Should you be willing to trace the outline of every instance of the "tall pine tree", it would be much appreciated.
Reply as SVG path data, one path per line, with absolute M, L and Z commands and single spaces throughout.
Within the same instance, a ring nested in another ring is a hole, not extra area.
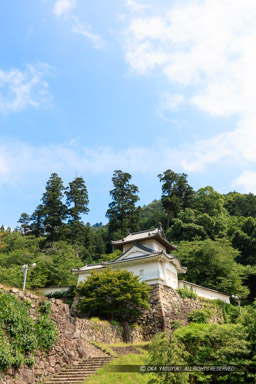
M 138 187 L 134 185 L 129 183 L 131 176 L 129 173 L 122 172 L 121 170 L 116 170 L 113 175 L 112 180 L 115 188 L 109 192 L 113 200 L 109 205 L 109 209 L 107 210 L 106 215 L 109 220 L 108 230 L 109 228 L 109 236 L 111 240 L 120 238 L 126 235 L 129 230 L 134 231 L 138 230 L 139 226 L 139 222 L 141 210 L 141 207 L 136 207 L 136 204 L 139 199 L 138 194 Z
M 66 203 L 68 207 L 67 213 L 69 217 L 69 223 L 72 224 L 81 220 L 81 214 L 87 214 L 89 210 L 88 205 L 89 204 L 88 193 L 85 183 L 82 177 L 76 177 L 73 181 L 69 183 L 69 188 L 65 191 L 66 199 Z
M 43 194 L 42 201 L 43 223 L 45 232 L 48 234 L 48 239 L 52 241 L 58 240 L 60 236 L 61 228 L 63 226 L 63 222 L 66 217 L 67 207 L 62 201 L 64 188 L 62 180 L 56 173 L 52 173 L 49 180 L 47 181 L 45 194 Z

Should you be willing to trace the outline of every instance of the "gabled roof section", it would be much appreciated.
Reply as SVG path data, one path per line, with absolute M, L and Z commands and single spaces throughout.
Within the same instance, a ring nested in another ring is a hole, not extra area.
M 153 255 L 158 253 L 154 251 L 154 250 L 142 245 L 135 242 L 134 242 L 130 248 L 120 256 L 116 259 L 110 262 L 118 262 L 125 259 L 129 257 L 129 254 L 134 253 L 138 253 L 136 257 L 143 257 L 146 255 Z
M 162 227 L 158 228 L 156 228 L 151 230 L 147 230 L 143 231 L 130 233 L 124 238 L 120 240 L 114 241 L 112 241 L 112 244 L 115 249 L 123 249 L 123 245 L 127 244 L 146 240 L 151 239 L 155 239 L 165 247 L 167 251 L 173 251 L 177 249 L 177 247 L 169 243 L 162 229 Z

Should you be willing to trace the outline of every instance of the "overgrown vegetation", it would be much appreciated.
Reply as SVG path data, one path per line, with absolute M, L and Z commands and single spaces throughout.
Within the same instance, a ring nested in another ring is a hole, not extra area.
M 49 319 L 49 315 L 51 311 L 51 303 L 46 301 L 42 301 L 38 310 L 38 317 L 37 321 L 32 320 L 29 314 L 31 304 L 28 300 L 19 301 L 15 295 L 7 294 L 0 292 L 0 372 L 11 367 L 17 368 L 23 365 L 32 366 L 34 362 L 34 355 L 36 350 L 46 351 L 52 349 L 57 340 L 58 333 L 56 323 Z
M 118 257 L 120 251 L 111 252 L 110 240 L 119 238 L 126 235 L 128 230 L 141 230 L 158 227 L 160 221 L 165 229 L 168 240 L 179 247 L 178 256 L 184 266 L 188 267 L 186 280 L 210 288 L 237 295 L 243 299 L 242 304 L 252 303 L 256 295 L 256 196 L 252 194 L 241 194 L 234 192 L 222 195 L 209 186 L 195 190 L 190 186 L 186 174 L 178 174 L 171 170 L 167 170 L 158 176 L 162 185 L 162 200 L 155 200 L 150 204 L 141 208 L 137 206 L 139 198 L 138 187 L 131 183 L 132 175 L 118 170 L 113 173 L 113 188 L 110 192 L 111 199 L 107 213 L 109 220 L 108 225 L 83 223 L 82 216 L 89 211 L 89 195 L 84 181 L 81 177 L 77 177 L 65 187 L 60 177 L 55 172 L 50 176 L 40 203 L 31 215 L 23 212 L 18 222 L 20 227 L 12 231 L 1 226 L 0 237 L 0 282 L 13 286 L 22 287 L 23 273 L 20 268 L 23 264 L 37 263 L 36 268 L 28 272 L 27 288 L 70 285 L 76 284 L 76 278 L 71 273 L 71 268 L 78 268 L 86 264 L 112 260 Z
M 182 289 L 178 289 L 178 291 L 179 295 L 183 298 L 190 298 L 196 300 L 198 296 L 197 295 L 192 289 L 191 287 L 191 289 L 185 288 L 180 288 Z
M 99 272 L 93 271 L 86 281 L 80 285 L 77 289 L 78 294 L 81 298 L 79 305 L 80 310 L 90 316 L 99 316 L 100 318 L 113 320 L 134 322 L 141 313 L 142 308 L 149 308 L 148 302 L 150 287 L 144 282 L 140 282 L 138 277 L 127 271 L 122 271 L 118 270 L 114 271 L 107 269 Z
M 153 339 L 149 351 L 150 357 L 149 364 L 156 365 L 214 366 L 215 368 L 214 372 L 192 371 L 191 372 L 175 373 L 166 372 L 160 375 L 155 375 L 150 383 L 167 384 L 198 384 L 203 382 L 208 384 L 227 383 L 235 384 L 240 383 L 255 383 L 256 374 L 256 303 L 254 305 L 244 307 L 241 315 L 238 313 L 234 314 L 234 307 L 230 305 L 230 317 L 225 319 L 225 324 L 218 324 L 208 323 L 212 312 L 206 309 L 192 311 L 189 316 L 191 323 L 187 326 L 180 326 L 173 332 L 172 337 L 166 333 L 158 333 Z M 219 371 L 217 366 L 224 367 L 234 366 L 236 370 Z M 221 308 L 225 309 L 224 304 Z

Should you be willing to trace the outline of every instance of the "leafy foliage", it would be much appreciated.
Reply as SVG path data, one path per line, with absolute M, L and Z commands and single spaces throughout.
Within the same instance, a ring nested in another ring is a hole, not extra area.
M 184 209 L 192 206 L 194 197 L 194 192 L 192 188 L 187 181 L 187 175 L 183 173 L 181 174 L 177 174 L 169 169 L 163 173 L 158 175 L 159 178 L 162 183 L 162 195 L 161 199 L 163 207 L 167 213 L 167 230 L 169 227 L 171 217 L 176 218 L 181 209 Z
M 24 364 L 31 366 L 34 361 L 33 355 L 37 349 L 44 350 L 44 351 L 52 349 L 57 340 L 58 331 L 57 330 L 56 323 L 49 319 L 50 307 L 49 302 L 42 302 L 39 308 L 40 314 L 37 321 L 33 321 L 29 314 L 30 302 L 25 300 L 21 302 L 13 295 L 0 292 L 0 371 L 5 370 L 12 366 L 17 368 Z
M 192 289 L 192 288 L 190 289 L 186 288 L 182 288 L 177 290 L 179 294 L 182 298 L 190 298 L 195 300 L 197 299 L 197 295 Z
M 206 372 L 174 373 L 167 372 L 156 377 L 150 383 L 163 383 L 167 384 L 178 383 L 187 384 L 191 383 L 198 384 L 202 382 L 211 384 L 228 382 L 229 383 L 252 383 L 254 382 L 250 372 L 252 365 L 250 358 L 250 342 L 245 328 L 240 324 L 224 324 L 220 325 L 214 324 L 200 324 L 192 323 L 188 326 L 179 328 L 173 333 L 171 341 L 166 333 L 156 335 L 153 340 L 149 351 L 150 355 L 150 364 L 154 365 L 158 364 L 199 366 L 206 365 L 226 366 L 230 365 L 247 367 L 247 370 L 224 373 L 216 371 L 212 373 Z
M 141 308 L 148 308 L 148 300 L 150 288 L 145 282 L 140 282 L 138 277 L 127 271 L 114 271 L 107 269 L 105 269 L 99 272 L 93 271 L 85 282 L 79 285 L 77 289 L 78 294 L 81 298 L 79 305 L 80 309 L 89 316 L 98 316 L 104 319 L 114 319 L 119 321 L 122 320 L 131 321 L 132 318 L 136 319 L 141 313 Z
M 209 323 L 212 313 L 212 311 L 208 308 L 204 308 L 206 309 L 195 310 L 191 311 L 188 315 L 188 318 L 190 322 L 197 323 Z
M 186 279 L 197 284 L 213 289 L 219 290 L 231 295 L 236 294 L 242 297 L 246 297 L 248 293 L 248 289 L 242 285 L 245 272 L 244 267 L 236 263 L 235 260 L 239 252 L 235 251 L 227 240 L 221 239 L 214 241 L 209 239 L 204 241 L 185 242 L 181 242 L 179 246 L 178 256 L 183 264 L 188 268 Z

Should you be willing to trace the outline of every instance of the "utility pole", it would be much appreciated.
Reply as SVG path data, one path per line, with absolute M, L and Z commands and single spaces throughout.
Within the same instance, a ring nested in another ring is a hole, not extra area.
M 28 270 L 32 269 L 32 268 L 36 267 L 36 263 L 33 263 L 30 268 L 28 265 L 28 264 L 23 265 L 21 268 L 23 270 L 24 274 L 23 288 L 23 292 L 25 290 L 27 275 Z

